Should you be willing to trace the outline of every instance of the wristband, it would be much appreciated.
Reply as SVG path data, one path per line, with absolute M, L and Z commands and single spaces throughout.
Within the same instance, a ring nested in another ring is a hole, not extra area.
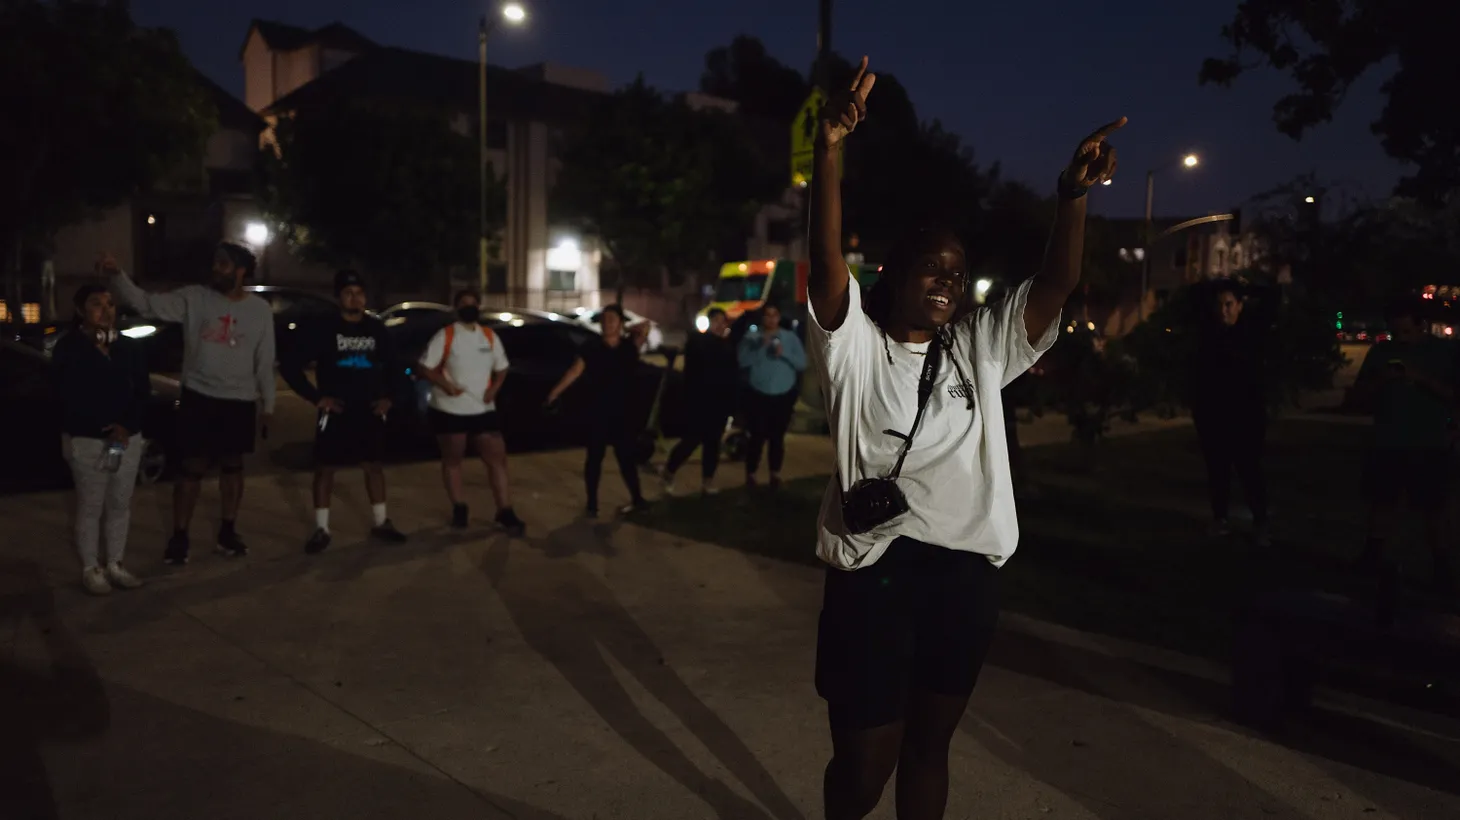
M 1083 197 L 1087 195 L 1090 189 L 1089 187 L 1075 185 L 1068 183 L 1065 176 L 1061 173 L 1057 185 L 1057 192 L 1060 199 L 1067 200 L 1075 200 Z

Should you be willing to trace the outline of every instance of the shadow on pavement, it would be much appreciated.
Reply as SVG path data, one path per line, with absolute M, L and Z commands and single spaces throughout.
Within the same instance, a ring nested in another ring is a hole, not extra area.
M 602 580 L 569 555 L 612 552 L 605 544 L 617 526 L 578 522 L 544 536 L 515 543 L 504 536 L 492 541 L 483 559 L 483 568 L 528 645 L 548 661 L 621 738 L 651 763 L 708 804 L 718 818 L 776 818 L 780 820 L 801 820 L 802 816 L 771 775 L 727 724 L 697 697 L 667 662 L 658 648 Z M 603 655 L 610 654 L 683 724 L 771 813 L 742 798 L 724 783 L 702 771 L 676 744 L 638 709 Z
M 0 660 L 0 770 L 7 785 L 0 790 L 0 816 L 41 820 L 60 817 L 41 747 L 44 742 L 76 743 L 106 733 L 111 721 L 110 703 L 93 666 L 58 617 L 53 594 L 37 563 L 2 560 L 0 564 L 0 622 L 13 636 L 28 628 L 37 631 L 46 649 L 49 670 L 41 672 L 23 667 L 9 654 Z
M 1003 629 L 995 642 L 989 663 L 999 668 L 1109 700 L 1109 707 L 1061 717 L 1050 713 L 1060 707 L 1043 699 L 1001 700 L 999 709 L 982 710 L 978 693 L 962 728 L 999 757 L 1078 800 L 1097 815 L 1115 805 L 1139 814 L 1182 816 L 1177 807 L 1190 806 L 1190 816 L 1212 816 L 1211 807 L 1231 803 L 1231 816 L 1238 816 L 1235 794 L 1249 807 L 1254 803 L 1282 814 L 1289 811 L 1278 798 L 1206 752 L 1180 740 L 1159 723 L 1133 712 L 1132 707 L 1274 743 L 1334 766 L 1333 778 L 1396 816 L 1412 816 L 1412 806 L 1385 806 L 1395 788 L 1357 775 L 1354 769 L 1460 796 L 1460 770 L 1453 745 L 1449 756 L 1425 747 L 1418 736 L 1368 720 L 1327 711 L 1315 711 L 1289 731 L 1271 736 L 1225 722 L 1231 690 L 1223 683 Z M 1041 726 L 1046 736 L 1030 735 L 1026 725 Z

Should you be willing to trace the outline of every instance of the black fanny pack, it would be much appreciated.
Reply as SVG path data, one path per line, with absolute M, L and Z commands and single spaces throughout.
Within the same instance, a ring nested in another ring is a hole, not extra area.
M 910 432 L 905 435 L 889 429 L 883 432 L 902 439 L 904 443 L 895 465 L 886 477 L 863 479 L 841 493 L 842 520 L 848 531 L 853 534 L 864 534 L 908 512 L 910 508 L 906 497 L 896 482 L 930 398 L 943 353 L 940 334 L 936 334 L 929 345 L 919 382 L 917 409 Z

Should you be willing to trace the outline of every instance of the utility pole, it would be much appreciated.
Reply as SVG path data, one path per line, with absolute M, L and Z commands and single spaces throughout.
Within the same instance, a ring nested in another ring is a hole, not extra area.
M 479 273 L 478 290 L 484 299 L 488 287 L 488 188 L 487 93 L 487 65 L 486 48 L 489 31 L 486 17 L 482 17 L 479 29 L 479 231 Z

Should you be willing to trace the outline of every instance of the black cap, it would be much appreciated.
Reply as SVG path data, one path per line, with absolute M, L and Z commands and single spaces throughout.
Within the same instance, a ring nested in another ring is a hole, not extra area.
M 337 271 L 334 282 L 334 291 L 337 295 L 342 292 L 345 288 L 352 286 L 358 286 L 363 289 L 365 285 L 364 279 L 357 271 L 349 269 L 345 269 Z

